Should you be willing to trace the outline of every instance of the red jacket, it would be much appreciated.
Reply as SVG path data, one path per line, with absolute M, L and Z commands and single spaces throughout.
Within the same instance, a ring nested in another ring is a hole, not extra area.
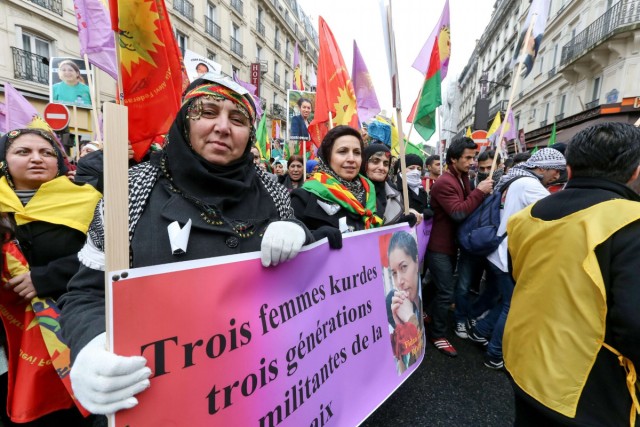
M 429 251 L 451 255 L 455 255 L 457 250 L 456 231 L 459 224 L 482 203 L 485 194 L 478 189 L 471 190 L 468 174 L 463 174 L 461 179 L 455 169 L 450 168 L 438 178 L 431 189 L 431 207 L 434 212 L 433 225 L 428 246 Z

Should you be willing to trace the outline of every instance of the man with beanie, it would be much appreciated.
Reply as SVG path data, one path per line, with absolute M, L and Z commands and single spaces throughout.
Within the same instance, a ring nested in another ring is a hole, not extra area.
M 510 169 L 508 173 L 502 177 L 496 186 L 496 191 L 501 191 L 507 184 L 509 188 L 502 194 L 503 208 L 500 212 L 501 219 L 497 235 L 502 235 L 506 233 L 507 223 L 510 217 L 524 208 L 549 195 L 545 185 L 556 179 L 566 167 L 566 162 L 564 157 L 560 152 L 550 148 L 544 148 L 533 155 L 527 162 L 519 164 Z M 468 338 L 473 341 L 487 346 L 485 366 L 494 369 L 500 369 L 504 366 L 502 354 L 502 335 L 509 310 L 514 283 L 509 272 L 507 251 L 508 237 L 505 237 L 498 248 L 487 256 L 486 268 L 488 285 L 498 290 L 502 301 L 491 309 L 489 313 L 468 331 Z
M 629 186 L 640 174 L 640 129 L 626 123 L 607 122 L 594 125 L 577 133 L 568 145 L 566 153 L 568 180 L 566 188 L 543 199 L 512 216 L 507 224 L 508 246 L 515 285 L 504 333 L 503 351 L 505 366 L 513 380 L 516 413 L 514 426 L 640 426 L 639 392 L 635 373 L 640 367 L 640 289 L 638 282 L 640 243 L 640 198 Z M 543 159 L 542 164 L 549 166 L 553 159 Z
M 468 173 L 474 159 L 477 146 L 469 137 L 460 137 L 454 139 L 448 149 L 446 158 L 448 169 L 434 184 L 431 191 L 431 207 L 434 212 L 433 224 L 426 256 L 427 264 L 436 286 L 436 295 L 432 312 L 433 318 L 429 330 L 429 338 L 436 348 L 445 355 L 452 357 L 457 356 L 457 352 L 445 337 L 449 309 L 454 300 L 455 288 L 454 271 L 457 252 L 456 233 L 459 224 L 482 203 L 486 194 L 491 193 L 493 181 L 489 178 L 481 182 L 476 189 L 472 191 Z
M 405 154 L 406 163 L 407 171 L 406 170 L 409 201 L 409 208 L 421 213 L 428 207 L 428 195 L 422 185 L 422 180 L 423 160 L 417 154 Z M 402 174 L 398 174 L 397 183 L 397 187 L 401 190 L 403 177 Z M 401 164 L 398 160 L 397 165 Z

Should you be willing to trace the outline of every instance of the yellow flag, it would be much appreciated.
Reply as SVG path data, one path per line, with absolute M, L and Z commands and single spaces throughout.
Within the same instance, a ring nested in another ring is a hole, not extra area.
M 501 118 L 500 113 L 499 111 L 496 115 L 494 120 L 492 124 L 487 133 L 487 137 L 488 137 L 495 133 L 499 128 L 501 124 Z
M 394 154 L 396 155 L 400 154 L 399 153 L 399 136 L 395 121 L 392 115 L 391 120 L 391 149 L 392 153 L 397 152 L 398 154 Z
M 467 129 L 465 136 L 469 138 L 473 137 L 472 136 L 472 134 L 470 126 Z

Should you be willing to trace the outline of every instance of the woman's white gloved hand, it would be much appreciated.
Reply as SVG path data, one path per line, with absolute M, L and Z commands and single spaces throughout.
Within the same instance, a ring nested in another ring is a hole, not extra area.
M 138 401 L 134 396 L 149 387 L 151 371 L 146 365 L 146 359 L 141 356 L 133 356 L 129 357 L 119 356 L 105 349 L 106 333 L 102 333 L 89 342 L 78 354 L 72 367 L 70 375 L 73 392 L 80 403 L 90 412 L 96 414 L 111 414 L 123 409 L 128 409 L 137 405 Z
M 261 245 L 261 255 L 262 265 L 266 267 L 270 266 L 274 266 L 282 262 L 293 258 L 298 254 L 306 239 L 306 235 L 304 229 L 296 223 L 288 221 L 278 221 L 270 224 L 267 228 L 264 234 Z

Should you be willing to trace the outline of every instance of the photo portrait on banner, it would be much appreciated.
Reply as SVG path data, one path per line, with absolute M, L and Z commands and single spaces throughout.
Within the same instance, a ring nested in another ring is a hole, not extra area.
M 287 123 L 287 129 L 288 139 L 293 141 L 302 140 L 306 141 L 310 140 L 308 129 L 309 124 L 312 122 L 314 115 L 316 94 L 312 92 L 299 91 L 289 90 L 287 102 L 288 108 L 288 115 L 289 119 Z
M 417 241 L 412 235 L 405 231 L 399 231 L 380 236 L 379 240 L 381 261 L 383 268 L 383 279 L 391 347 L 395 362 L 398 375 L 402 374 L 420 359 L 424 353 L 425 333 L 422 318 L 422 304 L 419 255 Z
M 49 74 L 50 90 L 50 101 L 56 103 L 71 105 L 84 108 L 92 108 L 92 104 L 88 82 L 87 74 L 92 71 L 86 69 L 84 61 L 80 58 L 64 57 L 52 57 L 50 60 Z
M 222 69 L 222 66 L 216 62 L 194 52 L 189 50 L 185 50 L 183 59 L 186 72 L 190 82 L 209 72 L 220 73 Z

